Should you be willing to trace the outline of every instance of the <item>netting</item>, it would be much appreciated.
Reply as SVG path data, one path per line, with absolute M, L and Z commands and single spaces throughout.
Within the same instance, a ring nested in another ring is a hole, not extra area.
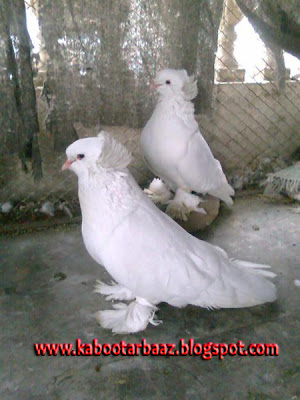
M 290 80 L 290 73 L 285 67 L 282 49 L 269 40 L 265 56 L 250 82 L 245 80 L 245 70 L 238 65 L 235 56 L 236 26 L 244 15 L 232 0 L 141 1 L 137 0 L 92 1 L 82 0 L 33 0 L 25 5 L 39 24 L 31 40 L 38 43 L 33 50 L 26 28 L 25 6 L 19 1 L 0 0 L 0 83 L 0 165 L 1 203 L 11 201 L 15 209 L 38 211 L 46 200 L 51 201 L 56 210 L 64 210 L 64 205 L 76 209 L 76 179 L 69 174 L 61 175 L 60 170 L 66 146 L 78 138 L 97 134 L 101 128 L 111 132 L 133 152 L 132 173 L 142 186 L 150 180 L 151 174 L 144 165 L 139 148 L 139 138 L 141 129 L 152 113 L 156 99 L 155 94 L 149 90 L 149 83 L 157 71 L 165 67 L 184 68 L 197 77 L 199 93 L 194 102 L 200 129 L 215 155 L 221 162 L 230 182 L 238 189 L 261 183 L 267 173 L 292 164 L 292 156 L 299 146 L 300 84 L 297 78 Z M 255 11 L 256 1 L 239 1 L 247 6 L 247 13 Z M 297 12 L 290 1 L 284 10 L 289 17 Z M 276 0 L 283 8 L 285 2 Z M 32 30 L 27 19 L 28 31 Z

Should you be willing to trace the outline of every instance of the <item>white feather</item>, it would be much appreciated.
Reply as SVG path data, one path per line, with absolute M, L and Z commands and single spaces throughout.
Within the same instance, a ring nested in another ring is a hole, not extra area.
M 151 323 L 153 319 L 153 315 L 157 309 L 155 306 L 147 306 L 140 304 L 136 301 L 134 301 L 128 305 L 128 306 L 122 303 L 115 304 L 114 306 L 115 310 L 111 310 L 99 311 L 95 314 L 95 317 L 102 327 L 106 329 L 111 329 L 113 333 L 132 333 L 140 331 L 145 329 L 149 323 Z
M 193 75 L 189 77 L 186 73 L 186 78 L 182 89 L 184 96 L 185 99 L 190 101 L 196 97 L 198 92 L 197 85 L 197 81 Z
M 233 204 L 231 197 L 235 194 L 233 189 L 228 183 L 219 161 L 215 159 L 207 143 L 201 134 L 194 113 L 194 107 L 190 100 L 196 96 L 197 92 L 196 80 L 192 77 L 188 77 L 186 71 L 169 69 L 159 73 L 155 80 L 158 85 L 160 97 L 153 114 L 143 130 L 141 136 L 141 148 L 147 164 L 153 172 L 175 191 L 179 188 L 204 194 L 208 193 L 223 200 L 229 205 Z
M 135 297 L 132 292 L 125 287 L 121 285 L 119 285 L 113 281 L 111 285 L 106 284 L 98 280 L 96 286 L 95 284 L 94 292 L 97 293 L 101 294 L 106 296 L 106 300 L 131 300 L 135 299 Z
M 116 141 L 113 136 L 108 133 L 104 131 L 102 131 L 98 134 L 98 138 L 103 142 L 103 146 L 101 154 L 98 159 L 98 163 L 102 168 L 109 169 L 124 169 L 130 164 L 132 157 L 129 151 L 121 143 Z
M 70 157 L 81 150 L 85 155 L 85 164 L 78 160 L 74 170 L 79 176 L 79 195 L 83 221 L 82 226 L 83 239 L 89 253 L 98 263 L 103 265 L 118 284 L 110 286 L 99 283 L 95 290 L 114 299 L 137 299 L 128 305 L 122 304 L 115 306 L 113 310 L 101 311 L 96 316 L 101 325 L 118 333 L 135 332 L 145 329 L 148 323 L 159 324 L 154 318 L 157 303 L 166 302 L 179 308 L 190 304 L 208 308 L 227 307 L 246 307 L 276 300 L 276 288 L 269 278 L 276 274 L 265 270 L 268 266 L 237 260 L 229 259 L 225 251 L 208 243 L 201 241 L 189 234 L 153 204 L 138 186 L 128 171 L 113 169 L 113 162 L 108 169 L 94 167 L 99 155 L 95 150 L 95 142 L 85 142 L 90 139 L 82 139 L 69 147 L 68 152 Z M 108 147 L 102 143 L 99 147 L 100 152 Z M 106 159 L 106 155 L 101 155 L 101 159 Z M 118 147 L 113 142 L 114 150 Z

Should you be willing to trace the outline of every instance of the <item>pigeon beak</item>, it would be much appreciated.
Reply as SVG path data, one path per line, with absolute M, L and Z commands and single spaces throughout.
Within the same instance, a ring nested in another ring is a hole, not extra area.
M 156 90 L 157 89 L 162 85 L 157 83 L 154 81 L 150 83 L 150 89 Z
M 67 169 L 69 169 L 69 168 L 74 161 L 68 160 L 63 164 L 63 165 L 61 169 L 63 171 Z

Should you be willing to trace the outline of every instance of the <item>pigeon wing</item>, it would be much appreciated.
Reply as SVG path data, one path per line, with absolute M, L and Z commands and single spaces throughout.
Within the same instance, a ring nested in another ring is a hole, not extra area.
M 104 264 L 115 280 L 127 287 L 138 296 L 146 299 L 156 304 L 164 300 L 173 305 L 182 306 L 191 303 L 199 297 L 199 293 L 206 290 L 218 276 L 218 263 L 214 254 L 206 254 L 205 248 L 213 247 L 197 240 L 198 251 L 201 246 L 202 254 L 195 254 L 193 238 L 169 217 L 160 211 L 146 198 L 147 204 L 142 204 L 115 229 L 105 247 L 103 260 Z
M 199 130 L 189 137 L 184 157 L 178 162 L 178 173 L 186 184 L 188 188 L 200 193 L 209 193 L 231 204 L 233 201 L 229 198 L 235 193 L 228 183 L 219 161 L 215 159 L 207 143 L 201 134 Z

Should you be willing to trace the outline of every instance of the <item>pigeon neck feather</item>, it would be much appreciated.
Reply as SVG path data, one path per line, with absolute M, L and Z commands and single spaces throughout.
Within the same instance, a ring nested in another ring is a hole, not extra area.
M 137 185 L 127 170 L 122 171 L 106 171 L 104 170 L 100 173 L 79 178 L 79 197 L 83 221 L 86 223 L 98 224 L 99 226 L 105 222 L 106 226 L 110 225 L 112 228 L 134 210 L 138 207 L 140 195 L 140 191 L 136 187 Z
M 171 117 L 175 117 L 179 118 L 184 121 L 188 125 L 193 124 L 194 120 L 194 106 L 192 102 L 184 99 L 182 96 L 176 95 L 178 96 L 169 96 L 171 97 L 163 96 L 160 97 L 156 107 L 158 111 L 162 111 L 163 113 L 168 115 Z

